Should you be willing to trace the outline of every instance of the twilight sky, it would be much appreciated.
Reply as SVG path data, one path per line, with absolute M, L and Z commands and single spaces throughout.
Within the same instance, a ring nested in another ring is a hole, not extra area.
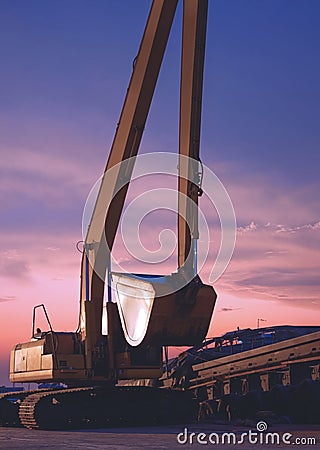
M 9 349 L 16 343 L 30 340 L 32 307 L 40 303 L 46 304 L 55 330 L 72 331 L 77 327 L 80 259 L 75 243 L 81 239 L 82 211 L 90 190 L 104 168 L 150 6 L 151 1 L 81 0 L 58 1 L 54 0 L 1 0 L 0 5 L 0 179 L 1 215 L 0 254 L 0 384 L 7 384 Z M 204 87 L 201 153 L 203 162 L 221 179 L 233 202 L 238 225 L 235 253 L 227 270 L 215 284 L 218 300 L 209 335 L 219 334 L 235 327 L 256 327 L 258 317 L 267 321 L 264 325 L 289 324 L 318 325 L 320 249 L 319 179 L 320 37 L 319 19 L 320 5 L 317 0 L 227 0 L 209 0 L 208 27 Z M 177 151 L 178 135 L 181 5 L 179 5 L 141 147 L 142 152 Z M 144 224 L 144 243 L 152 249 L 162 227 L 168 228 L 176 221 L 164 215 Z M 213 248 L 201 273 L 205 282 L 210 271 L 214 254 Z M 216 221 L 205 207 L 208 213 L 208 221 L 214 231 Z M 126 267 L 133 271 L 141 269 L 133 260 Z M 176 270 L 168 264 L 159 271 Z M 154 183 L 146 180 L 141 190 Z

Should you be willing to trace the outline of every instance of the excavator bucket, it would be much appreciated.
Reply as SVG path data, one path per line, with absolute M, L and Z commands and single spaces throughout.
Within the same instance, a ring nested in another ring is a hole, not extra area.
M 202 342 L 206 335 L 209 327 L 217 295 L 213 288 L 202 283 L 198 276 L 183 286 L 182 279 L 178 273 L 167 276 L 139 275 L 132 275 L 117 273 L 112 273 L 112 288 L 117 304 L 123 332 L 127 343 L 132 346 L 137 346 L 143 343 L 147 345 L 174 346 L 190 346 Z

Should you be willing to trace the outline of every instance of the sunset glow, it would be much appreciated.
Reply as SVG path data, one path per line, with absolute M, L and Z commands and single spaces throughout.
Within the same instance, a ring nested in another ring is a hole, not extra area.
M 104 169 L 150 4 L 149 0 L 110 2 L 88 1 L 2 1 L 0 8 L 1 58 L 0 148 L 1 194 L 0 275 L 0 384 L 8 385 L 9 352 L 14 344 L 30 340 L 33 306 L 45 302 L 54 330 L 73 331 L 77 328 L 81 256 L 75 244 L 82 239 L 82 213 L 89 192 Z M 300 2 L 295 0 L 250 2 L 246 0 L 210 1 L 204 85 L 201 159 L 220 179 L 231 197 L 237 220 L 237 241 L 233 257 L 227 269 L 215 284 L 218 299 L 209 332 L 210 337 L 237 328 L 257 327 L 257 318 L 264 318 L 263 326 L 280 325 L 319 325 L 320 220 L 319 129 L 320 30 L 318 23 L 320 4 L 314 1 Z M 177 15 L 142 143 L 142 152 L 178 151 L 178 136 L 180 33 L 181 8 Z M 206 283 L 220 243 L 221 233 L 217 213 L 204 196 L 202 209 L 210 227 L 210 253 L 199 275 Z M 154 214 L 141 225 L 142 241 L 151 251 L 158 248 L 160 230 L 167 228 L 176 230 L 175 216 Z M 136 272 L 149 270 L 130 257 L 118 238 L 114 253 L 128 271 Z M 176 269 L 176 253 L 167 262 L 148 268 L 152 273 L 170 273 Z M 140 192 L 163 185 L 164 179 L 157 181 L 147 177 L 139 186 Z M 133 186 L 128 199 L 136 195 Z

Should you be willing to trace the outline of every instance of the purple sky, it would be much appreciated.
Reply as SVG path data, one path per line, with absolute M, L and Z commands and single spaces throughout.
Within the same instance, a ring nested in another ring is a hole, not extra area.
M 77 321 L 80 256 L 74 245 L 81 238 L 82 211 L 88 194 L 93 184 L 103 171 L 150 6 L 150 1 L 82 0 L 57 1 L 49 0 L 2 0 L 0 7 L 0 104 L 1 238 L 0 280 L 0 383 L 7 383 L 6 376 L 9 350 L 14 343 L 30 339 L 32 306 L 46 301 L 55 329 L 75 330 Z M 201 154 L 203 162 L 217 174 L 228 190 L 234 205 L 238 224 L 237 244 L 231 264 L 216 285 L 219 296 L 211 334 L 219 333 L 236 326 L 256 326 L 257 317 L 265 318 L 269 326 L 277 323 L 316 324 L 319 305 L 320 182 L 319 178 L 320 32 L 319 23 L 320 3 L 316 0 L 262 0 L 253 2 L 248 0 L 210 0 L 204 84 Z M 142 143 L 142 152 L 177 151 L 179 93 L 181 5 L 179 5 Z M 205 280 L 211 264 L 210 257 L 201 274 Z M 150 229 L 146 235 L 152 245 L 154 238 Z

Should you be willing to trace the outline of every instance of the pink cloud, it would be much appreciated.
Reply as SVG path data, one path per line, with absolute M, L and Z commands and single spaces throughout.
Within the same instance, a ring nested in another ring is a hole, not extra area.
M 39 200 L 48 210 L 52 210 L 60 222 L 40 227 L 42 219 L 41 210 L 36 214 L 29 210 L 28 224 L 22 219 L 11 229 L 9 225 L 1 234 L 0 296 L 1 312 L 0 319 L 2 360 L 9 356 L 10 349 L 16 342 L 30 339 L 32 309 L 35 304 L 46 303 L 55 329 L 60 330 L 74 330 L 77 324 L 80 263 L 81 256 L 75 248 L 75 242 L 81 239 L 81 210 L 91 186 L 91 179 L 95 182 L 96 175 L 81 162 L 77 163 L 67 156 L 45 154 L 41 156 L 36 152 L 25 152 L 21 150 L 16 153 L 19 157 L 13 161 L 4 158 L 2 166 L 5 176 L 1 191 L 6 206 L 10 204 L 14 212 L 28 197 Z M 320 233 L 318 199 L 310 185 L 302 191 L 282 191 L 277 185 L 265 180 L 251 177 L 239 183 L 239 179 L 225 181 L 236 210 L 238 225 L 237 241 L 234 255 L 228 268 L 215 284 L 218 295 L 218 302 L 210 330 L 210 334 L 218 334 L 236 326 L 256 326 L 257 317 L 265 317 L 269 325 L 285 323 L 292 324 L 315 324 L 318 318 L 313 312 L 319 308 L 319 255 Z M 177 264 L 176 252 L 162 264 L 155 265 L 143 264 L 130 256 L 125 249 L 118 234 L 114 254 L 126 270 L 134 272 L 159 273 L 170 273 L 176 270 Z M 219 247 L 221 234 L 218 225 L 218 217 L 213 205 L 203 196 L 200 204 L 210 227 L 210 240 L 209 255 L 200 273 L 203 281 L 207 281 Z M 170 228 L 176 232 L 176 218 L 156 213 L 146 217 L 145 224 L 141 225 L 141 241 L 151 251 L 159 249 L 159 232 L 165 228 Z M 128 203 L 138 195 L 148 189 L 165 186 L 176 187 L 176 180 L 158 179 L 148 177 L 129 189 Z M 78 225 L 66 214 L 75 204 L 79 205 Z M 199 248 L 206 244 L 202 233 L 199 243 Z
M 234 255 L 229 267 L 219 282 L 222 289 L 233 295 L 244 298 L 256 298 L 273 300 L 283 304 L 284 308 L 293 305 L 308 309 L 316 309 L 319 305 L 319 274 L 320 266 L 318 250 L 320 242 L 320 230 L 317 222 L 313 224 L 305 224 L 298 227 L 286 227 L 277 225 L 253 226 L 251 222 L 246 226 L 239 228 L 237 243 Z

